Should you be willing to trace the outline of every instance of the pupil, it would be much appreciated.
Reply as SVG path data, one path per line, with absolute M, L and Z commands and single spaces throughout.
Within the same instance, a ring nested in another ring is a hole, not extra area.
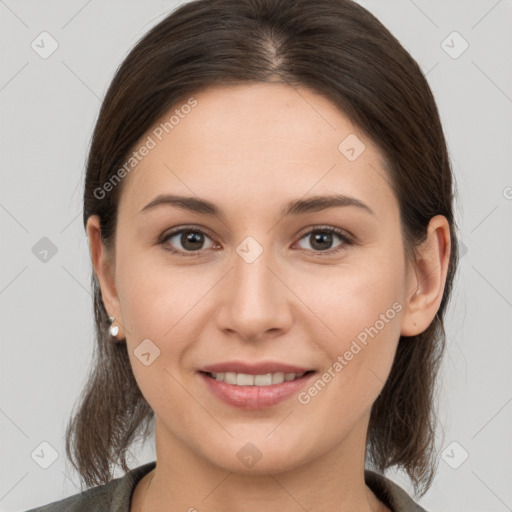
M 312 244 L 314 248 L 318 241 L 320 245 L 319 247 L 316 248 L 322 249 L 326 249 L 330 248 L 328 247 L 332 242 L 332 234 L 328 233 L 318 233 L 314 235 L 313 234 L 314 243 Z
M 183 233 L 181 238 L 181 242 L 184 248 L 191 250 L 196 250 L 201 247 L 202 241 L 202 236 L 198 233 L 189 232 L 187 233 Z

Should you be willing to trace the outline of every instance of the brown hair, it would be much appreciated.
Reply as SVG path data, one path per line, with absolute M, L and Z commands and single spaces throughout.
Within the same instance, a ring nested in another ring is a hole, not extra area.
M 263 82 L 281 82 L 306 87 L 327 97 L 377 144 L 384 156 L 388 174 L 399 203 L 404 246 L 409 261 L 415 262 L 415 247 L 425 239 L 429 220 L 438 213 L 446 217 L 450 225 L 452 248 L 443 298 L 433 322 L 421 335 L 400 339 L 391 373 L 373 407 L 367 436 L 367 459 L 381 473 L 393 465 L 405 470 L 422 496 L 431 485 L 437 466 L 435 443 L 436 413 L 434 409 L 434 387 L 445 344 L 444 317 L 458 261 L 456 229 L 452 208 L 452 170 L 435 100 L 420 67 L 388 30 L 369 12 L 351 0 L 195 0 L 180 6 L 147 33 L 134 47 L 117 71 L 103 101 L 92 139 L 85 176 L 83 223 L 93 214 L 100 216 L 102 241 L 106 249 L 113 255 L 118 202 L 123 189 L 122 181 L 107 194 L 97 194 L 121 167 L 142 136 L 173 106 L 208 86 Z M 133 376 L 125 343 L 111 343 L 108 331 L 108 319 L 94 270 L 92 276 L 96 330 L 95 361 L 80 399 L 78 411 L 70 418 L 66 433 L 66 454 L 88 487 L 112 480 L 110 465 L 120 464 L 127 473 L 126 452 L 135 439 L 149 436 L 154 413 L 142 395 Z

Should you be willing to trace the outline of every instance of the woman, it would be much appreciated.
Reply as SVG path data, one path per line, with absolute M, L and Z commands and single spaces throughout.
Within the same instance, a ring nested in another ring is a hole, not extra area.
M 444 346 L 443 320 L 456 271 L 457 249 L 450 162 L 434 98 L 416 62 L 374 16 L 350 0 L 197 0 L 180 6 L 140 40 L 119 68 L 105 97 L 92 139 L 85 180 L 83 220 L 90 246 L 97 338 L 96 364 L 67 431 L 67 454 L 89 489 L 37 510 L 200 511 L 424 511 L 401 487 L 383 475 L 393 465 L 407 472 L 419 497 L 430 487 L 436 471 L 434 385 Z M 157 460 L 130 470 L 126 464 L 126 451 L 137 438 L 149 436 L 154 426 Z M 127 475 L 112 480 L 111 465 L 120 464 Z

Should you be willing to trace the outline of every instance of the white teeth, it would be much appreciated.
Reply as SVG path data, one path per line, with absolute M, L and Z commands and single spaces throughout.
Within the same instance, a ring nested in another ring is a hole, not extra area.
M 225 382 L 229 384 L 241 386 L 267 386 L 275 384 L 279 384 L 285 381 L 291 381 L 301 377 L 305 374 L 303 373 L 299 374 L 278 372 L 258 375 L 254 375 L 241 373 L 227 372 L 223 373 L 211 373 L 211 376 L 216 380 Z
M 284 373 L 280 372 L 275 372 L 277 373 L 272 374 L 272 384 L 278 384 L 284 382 Z
M 224 381 L 229 384 L 236 384 L 236 374 L 232 372 L 226 372 L 224 375 Z M 212 375 L 214 375 L 213 373 Z
M 268 374 L 262 375 L 258 375 L 254 376 L 253 381 L 254 381 L 254 385 L 259 386 L 267 386 L 272 384 L 272 374 L 270 373 Z M 237 382 L 238 384 L 238 379 Z
M 236 385 L 241 386 L 250 386 L 254 385 L 254 381 L 255 379 L 253 375 L 239 373 L 237 374 L 236 375 Z

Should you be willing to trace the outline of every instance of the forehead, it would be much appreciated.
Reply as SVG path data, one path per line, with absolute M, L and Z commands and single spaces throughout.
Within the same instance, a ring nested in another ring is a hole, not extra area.
M 195 107 L 184 108 L 188 101 L 173 106 L 141 139 L 140 147 L 150 139 L 152 147 L 125 179 L 121 203 L 130 208 L 139 210 L 156 195 L 167 192 L 201 196 L 221 204 L 236 202 L 237 197 L 249 209 L 253 201 L 262 204 L 279 206 L 289 198 L 337 192 L 356 196 L 376 210 L 387 207 L 394 198 L 383 164 L 382 155 L 373 142 L 328 99 L 305 88 L 293 88 L 285 84 L 250 84 L 233 86 L 213 87 L 194 95 Z

